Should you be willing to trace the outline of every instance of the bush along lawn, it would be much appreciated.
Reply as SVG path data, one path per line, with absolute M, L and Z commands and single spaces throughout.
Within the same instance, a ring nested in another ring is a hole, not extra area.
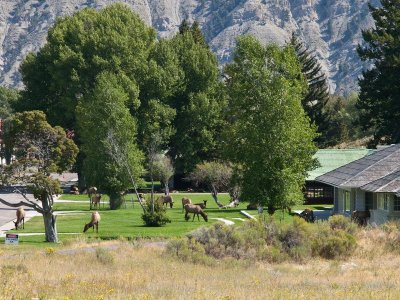
M 194 230 L 203 226 L 207 227 L 222 220 L 233 222 L 235 226 L 241 225 L 247 218 L 240 213 L 240 209 L 245 211 L 248 203 L 240 203 L 238 207 L 227 209 L 219 209 L 210 194 L 206 193 L 181 193 L 177 194 L 171 194 L 174 200 L 174 204 L 173 208 L 167 208 L 167 215 L 172 222 L 160 227 L 145 227 L 142 218 L 143 210 L 133 194 L 129 194 L 125 196 L 125 202 L 119 210 L 110 210 L 107 195 L 103 195 L 101 200 L 104 201 L 98 210 L 101 216 L 98 233 L 94 232 L 91 228 L 83 235 L 83 230 L 84 224 L 90 221 L 92 211 L 89 208 L 89 199 L 87 195 L 73 195 L 65 194 L 60 196 L 60 202 L 56 202 L 54 207 L 57 214 L 57 228 L 59 235 L 59 240 L 64 241 L 81 236 L 91 239 L 117 239 L 121 237 L 130 239 L 147 238 L 160 238 L 183 237 Z M 208 222 L 206 222 L 200 217 L 200 221 L 195 217 L 194 222 L 192 214 L 189 221 L 185 221 L 181 201 L 182 197 L 189 197 L 193 203 L 203 203 L 203 200 L 207 200 L 207 207 L 204 211 L 208 214 Z M 44 233 L 43 217 L 37 216 L 26 222 L 24 230 L 18 230 L 19 233 Z M 274 213 L 274 219 L 279 223 L 292 223 L 293 216 L 279 210 Z M 38 235 L 26 236 L 20 235 L 20 243 L 39 243 L 44 241 L 44 236 Z M 225 204 L 229 203 L 229 194 L 220 194 L 220 201 Z M 246 211 L 252 215 L 258 218 L 258 213 L 256 210 Z M 263 214 L 263 218 L 268 217 Z M 146 195 L 148 199 L 151 196 Z M 15 232 L 14 229 L 9 232 Z

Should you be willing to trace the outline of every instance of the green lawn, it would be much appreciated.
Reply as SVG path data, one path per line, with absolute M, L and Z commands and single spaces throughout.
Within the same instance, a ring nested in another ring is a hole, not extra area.
M 115 239 L 122 237 L 131 239 L 142 238 L 150 238 L 154 237 L 161 238 L 180 237 L 201 226 L 209 226 L 213 223 L 219 221 L 215 218 L 223 218 L 234 222 L 239 225 L 242 221 L 234 218 L 246 218 L 238 211 L 246 209 L 247 203 L 241 203 L 236 209 L 219 209 L 209 193 L 199 194 L 180 193 L 172 195 L 175 203 L 174 208 L 167 208 L 167 213 L 172 222 L 162 227 L 145 227 L 141 219 L 142 209 L 138 202 L 135 201 L 133 206 L 131 200 L 134 195 L 125 195 L 126 205 L 123 205 L 121 209 L 115 210 L 109 210 L 109 204 L 102 205 L 99 211 L 101 215 L 101 220 L 98 234 L 94 233 L 91 229 L 84 235 L 91 239 Z M 83 235 L 82 231 L 85 223 L 89 222 L 91 213 L 89 209 L 89 200 L 87 195 L 72 195 L 64 194 L 59 198 L 63 200 L 75 200 L 71 202 L 61 202 L 54 204 L 55 211 L 72 211 L 71 215 L 59 215 L 57 218 L 57 226 L 60 241 L 66 241 Z M 185 196 L 190 198 L 194 204 L 208 199 L 206 212 L 209 218 L 208 224 L 201 217 L 199 222 L 196 217 L 194 222 L 184 220 L 184 214 L 182 211 L 181 199 Z M 25 224 L 25 229 L 18 231 L 22 233 L 39 233 L 44 232 L 42 217 L 34 217 Z M 43 242 L 45 236 L 20 236 L 20 240 L 21 244 L 39 244 Z M 278 211 L 273 215 L 277 221 L 286 223 L 291 221 L 293 217 L 288 214 Z M 220 194 L 220 201 L 226 205 L 229 201 L 229 194 Z M 258 216 L 257 211 L 248 211 L 251 215 Z M 310 206 L 297 206 L 293 209 L 303 209 Z M 103 199 L 107 201 L 108 197 L 104 195 Z M 311 206 L 312 209 L 323 206 Z M 85 201 L 84 204 L 77 201 Z

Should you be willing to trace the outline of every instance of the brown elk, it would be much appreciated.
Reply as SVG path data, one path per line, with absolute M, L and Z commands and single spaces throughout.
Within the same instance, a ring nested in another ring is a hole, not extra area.
M 182 213 L 184 210 L 184 208 L 186 204 L 192 204 L 192 203 L 191 199 L 185 197 L 183 198 L 182 199 Z
M 15 229 L 18 230 L 18 227 L 19 229 L 22 221 L 22 226 L 24 230 L 24 226 L 25 212 L 24 208 L 20 207 L 16 210 L 16 213 L 17 219 L 14 223 L 15 225 Z
M 192 220 L 193 222 L 196 215 L 197 215 L 199 222 L 199 214 L 201 215 L 206 222 L 208 222 L 208 217 L 198 205 L 191 204 L 187 204 L 184 206 L 185 212 L 186 210 L 185 216 L 185 220 L 187 221 L 190 219 L 189 214 L 189 213 L 193 213 L 193 220 Z
M 203 200 L 203 203 L 197 203 L 193 204 L 196 205 L 200 207 L 201 209 L 205 209 L 206 207 L 207 201 L 209 200 Z
M 165 195 L 167 196 L 162 196 L 158 198 L 159 203 L 162 205 L 166 204 L 167 206 L 168 204 L 169 203 L 171 209 L 173 206 L 173 202 L 174 204 L 173 198 L 169 195 Z
M 94 186 L 90 187 L 88 189 L 88 195 L 90 199 L 92 195 L 97 193 L 97 188 Z
M 93 208 L 101 207 L 100 206 L 100 202 L 102 195 L 100 194 L 96 194 L 96 195 L 91 197 L 91 203 Z
M 310 223 L 314 223 L 315 219 L 315 217 L 313 211 L 313 210 L 306 208 L 304 211 L 299 214 L 296 214 L 296 215 Z
M 351 217 L 352 221 L 356 222 L 358 225 L 363 226 L 367 225 L 368 221 L 369 220 L 371 215 L 369 210 L 365 211 L 358 211 L 356 210 L 352 212 Z
M 101 219 L 100 214 L 96 211 L 92 213 L 91 220 L 89 223 L 85 224 L 83 232 L 86 232 L 89 228 L 93 227 L 93 232 L 94 230 L 94 226 L 96 226 L 96 233 L 98 233 L 98 226 Z

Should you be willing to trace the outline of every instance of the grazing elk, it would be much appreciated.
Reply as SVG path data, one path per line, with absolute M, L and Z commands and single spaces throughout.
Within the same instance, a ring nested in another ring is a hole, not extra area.
M 351 216 L 351 220 L 357 223 L 358 225 L 363 226 L 367 225 L 368 221 L 370 218 L 370 211 L 358 211 L 356 210 L 352 212 Z
M 184 206 L 185 212 L 186 210 L 185 216 L 185 220 L 187 221 L 190 219 L 189 214 L 189 213 L 193 213 L 193 220 L 192 220 L 193 222 L 196 215 L 197 215 L 199 222 L 199 214 L 201 215 L 206 222 L 208 222 L 208 217 L 198 205 L 191 204 L 187 204 Z
M 15 228 L 17 231 L 20 227 L 22 221 L 22 226 L 24 230 L 24 227 L 25 211 L 23 207 L 19 207 L 16 211 L 17 220 L 14 222 L 15 226 Z
M 196 205 L 200 207 L 201 209 L 205 209 L 206 207 L 207 201 L 209 200 L 203 200 L 203 203 L 197 203 L 193 204 Z
M 93 227 L 93 232 L 94 230 L 94 226 L 96 226 L 96 233 L 98 233 L 98 226 L 101 219 L 100 214 L 96 211 L 92 213 L 91 220 L 89 223 L 85 224 L 83 232 L 86 232 L 89 228 Z
M 182 213 L 184 210 L 184 208 L 186 204 L 192 204 L 192 203 L 191 199 L 185 197 L 183 198 L 182 199 Z
M 158 198 L 159 203 L 162 205 L 166 204 L 167 205 L 169 204 L 171 209 L 173 206 L 173 202 L 174 204 L 172 197 L 169 195 L 165 195 L 167 196 L 162 196 Z

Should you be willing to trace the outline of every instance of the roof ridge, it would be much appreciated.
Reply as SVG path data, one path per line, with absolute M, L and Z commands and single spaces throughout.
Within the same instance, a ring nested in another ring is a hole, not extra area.
M 390 155 L 385 156 L 381 159 L 376 161 L 372 164 L 366 168 L 352 176 L 350 177 L 353 178 L 364 172 L 368 170 L 377 164 L 377 163 L 385 160 L 394 153 L 395 153 L 400 150 L 400 148 L 400 147 L 397 147 L 398 149 L 389 154 Z M 369 158 L 374 155 L 380 153 L 383 151 L 390 149 L 395 146 L 400 146 L 400 144 L 395 144 L 380 150 L 379 150 L 367 156 L 365 156 L 359 159 L 354 161 L 355 162 L 356 162 L 367 157 Z M 347 180 L 338 186 L 347 186 L 344 184 L 348 183 L 351 179 L 349 179 Z M 386 174 L 385 176 L 379 177 L 381 178 L 387 176 Z M 375 180 L 371 181 L 368 183 L 375 181 Z M 378 180 L 377 178 L 376 180 Z

